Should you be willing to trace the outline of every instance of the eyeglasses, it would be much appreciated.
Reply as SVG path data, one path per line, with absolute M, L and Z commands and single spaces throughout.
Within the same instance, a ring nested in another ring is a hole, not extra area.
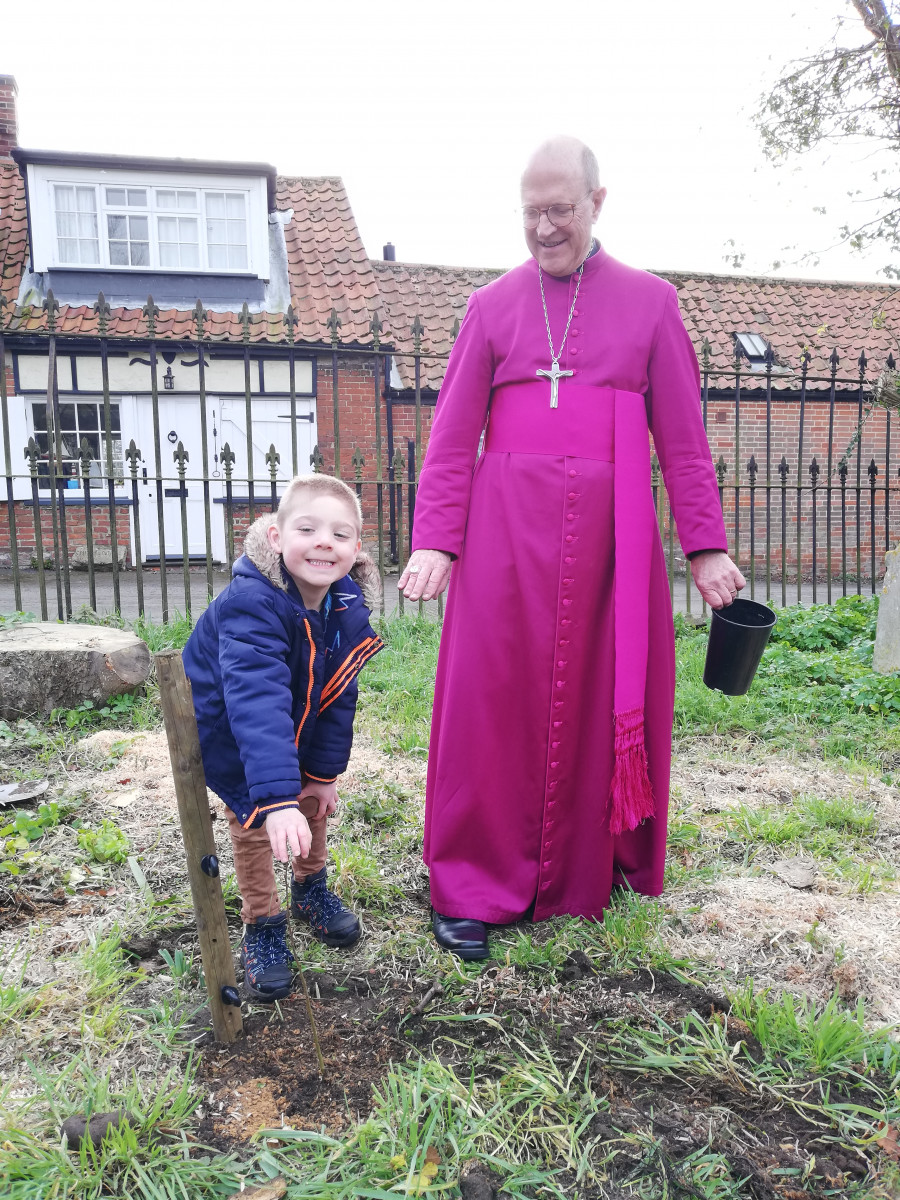
M 526 207 L 522 209 L 522 215 L 524 228 L 530 230 L 536 229 L 540 222 L 541 215 L 546 214 L 549 221 L 557 228 L 564 227 L 572 222 L 577 205 L 591 193 L 587 192 L 577 202 L 570 204 L 555 204 L 545 208 Z

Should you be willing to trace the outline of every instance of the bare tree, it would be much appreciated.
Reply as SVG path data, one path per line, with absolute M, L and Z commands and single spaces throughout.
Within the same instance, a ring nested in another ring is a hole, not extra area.
M 855 226 L 845 225 L 840 230 L 841 239 L 859 250 L 874 242 L 882 242 L 891 251 L 900 250 L 900 184 L 897 155 L 900 148 L 900 0 L 848 0 L 860 21 L 839 17 L 839 27 L 831 44 L 814 56 L 792 62 L 761 102 L 756 118 L 766 155 L 773 160 L 838 143 L 855 143 L 881 150 L 872 173 L 872 193 L 864 198 L 872 204 L 872 217 Z M 854 39 L 865 32 L 869 38 L 857 46 L 841 44 L 847 34 Z M 900 269 L 890 266 L 883 269 L 889 274 L 900 277 Z

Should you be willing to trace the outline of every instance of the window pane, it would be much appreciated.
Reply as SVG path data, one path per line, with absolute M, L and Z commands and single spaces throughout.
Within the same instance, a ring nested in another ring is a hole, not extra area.
M 118 404 L 111 404 L 110 409 L 110 426 L 113 431 L 120 431 L 120 417 Z
M 209 245 L 209 266 L 215 269 L 227 269 L 228 265 L 228 255 L 227 248 L 223 246 Z
M 145 242 L 133 242 L 131 245 L 131 263 L 135 266 L 150 266 L 149 251 L 149 243 Z
M 208 217 L 215 218 L 226 216 L 225 207 L 224 193 L 209 192 L 206 197 L 207 203 L 207 213 Z
M 78 187 L 76 190 L 78 211 L 85 213 L 92 213 L 96 212 L 96 199 L 94 189 L 89 187 Z
M 62 403 L 59 408 L 60 418 L 60 429 L 67 431 L 71 431 L 77 428 L 75 421 L 75 405 L 72 403 Z
M 70 459 L 78 458 L 78 452 L 77 435 L 74 433 L 68 433 L 64 432 L 61 436 L 62 449 L 63 457 Z
M 127 235 L 127 221 L 124 216 L 112 215 L 107 215 L 108 236 L 112 239 L 124 239 Z
M 196 192 L 192 191 L 179 191 L 177 200 L 179 209 L 196 210 L 197 204 Z
M 230 260 L 229 265 L 234 269 L 246 269 L 247 265 L 247 256 L 245 248 L 241 247 L 229 247 L 229 256 Z
M 35 438 L 39 451 L 42 456 L 47 457 L 49 453 L 48 446 L 48 438 L 46 432 L 42 433 L 36 432 Z
M 130 206 L 147 207 L 147 195 L 145 189 L 128 189 L 128 203 Z
M 33 427 L 35 432 L 46 429 L 46 406 L 42 403 L 32 403 L 32 409 Z
M 173 242 L 178 240 L 178 223 L 177 218 L 171 217 L 158 217 L 158 234 L 161 241 Z
M 74 189 L 70 187 L 66 187 L 57 185 L 55 188 L 55 197 L 56 209 L 59 211 L 74 211 L 75 207 L 74 202 Z
M 109 248 L 110 264 L 114 266 L 125 266 L 129 264 L 128 245 L 125 241 L 110 241 Z
M 183 243 L 181 247 L 181 266 L 187 268 L 195 268 L 199 267 L 199 252 L 198 248 L 195 244 Z
M 210 244 L 224 244 L 226 241 L 226 228 L 227 222 L 223 220 L 207 220 L 207 238 Z
M 98 433 L 92 433 L 88 434 L 82 434 L 81 440 L 86 440 L 90 447 L 93 458 L 99 459 L 100 455 L 100 438 Z
M 79 237 L 94 239 L 97 237 L 97 220 L 95 214 L 85 213 L 79 213 L 77 220 Z
M 230 220 L 228 223 L 228 244 L 235 246 L 246 246 L 246 229 L 244 220 Z
M 90 265 L 95 265 L 99 263 L 99 250 L 97 241 L 88 241 L 82 240 L 79 243 L 81 253 L 80 260 L 83 264 Z
M 83 433 L 89 430 L 97 430 L 99 426 L 98 408 L 96 404 L 80 403 L 77 406 L 77 413 L 79 430 Z
M 175 208 L 176 204 L 176 200 L 174 191 L 168 190 L 157 190 L 156 195 L 156 199 L 157 207 L 166 209 Z
M 178 267 L 179 263 L 178 246 L 172 243 L 160 242 L 159 248 L 160 258 L 160 265 L 163 267 Z
M 226 195 L 226 212 L 229 217 L 236 218 L 244 218 L 244 195 L 231 193 Z
M 75 240 L 67 239 L 59 239 L 59 251 L 60 261 L 64 263 L 79 263 L 78 244 Z
M 130 237 L 135 240 L 144 241 L 148 240 L 148 218 L 144 216 L 130 216 L 129 221 Z
M 57 226 L 57 232 L 60 237 L 73 237 L 77 235 L 77 218 L 75 214 L 66 212 L 57 212 L 56 218 Z
M 123 188 L 106 188 L 106 205 L 116 207 L 126 205 L 126 190 Z
M 181 241 L 195 244 L 199 244 L 198 222 L 196 218 L 187 218 L 183 217 L 179 219 L 179 233 Z

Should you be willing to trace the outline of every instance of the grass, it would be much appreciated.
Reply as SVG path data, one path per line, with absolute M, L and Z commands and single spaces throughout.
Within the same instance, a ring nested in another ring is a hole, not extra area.
M 211 1151 L 195 1142 L 201 1094 L 195 1085 L 189 1020 L 204 1003 L 196 944 L 164 949 L 168 986 L 121 953 L 122 935 L 193 923 L 187 887 L 146 901 L 122 859 L 141 850 L 95 813 L 68 773 L 85 760 L 77 741 L 98 728 L 159 728 L 158 698 L 152 683 L 138 700 L 60 712 L 49 722 L 0 723 L 0 760 L 14 770 L 65 779 L 66 798 L 42 825 L 36 807 L 5 815 L 8 858 L 23 870 L 3 886 L 31 886 L 90 869 L 115 895 L 118 920 L 58 954 L 48 982 L 31 983 L 27 951 L 40 943 L 40 927 L 23 933 L 0 977 L 0 1052 L 16 1045 L 15 1073 L 0 1094 L 0 1195 L 16 1200 L 126 1196 L 141 1200 L 215 1200 L 282 1176 L 292 1198 L 458 1196 L 459 1165 L 473 1158 L 495 1173 L 504 1197 L 527 1199 L 749 1200 L 763 1194 L 745 1132 L 772 1112 L 819 1133 L 822 1145 L 769 1177 L 793 1198 L 806 1194 L 880 1200 L 900 1194 L 900 1172 L 876 1139 L 900 1120 L 900 1045 L 893 1030 L 874 1023 L 863 1002 L 774 989 L 729 974 L 722 965 L 671 950 L 681 916 L 670 900 L 617 891 L 601 924 L 560 917 L 533 927 L 525 922 L 491 933 L 497 961 L 464 965 L 438 952 L 426 929 L 420 786 L 407 769 L 426 755 L 439 630 L 428 621 L 406 617 L 380 623 L 386 647 L 360 677 L 359 723 L 394 768 L 373 767 L 343 804 L 342 821 L 330 843 L 335 887 L 366 916 L 366 937 L 352 959 L 353 972 L 442 985 L 442 993 L 420 1020 L 399 1024 L 412 1056 L 386 1069 L 371 1108 L 339 1138 L 322 1129 L 274 1128 L 236 1155 Z M 850 780 L 893 779 L 900 764 L 898 681 L 870 672 L 876 603 L 852 598 L 830 609 L 784 610 L 758 679 L 744 699 L 711 694 L 701 683 L 704 634 L 677 622 L 676 736 L 682 748 L 713 744 L 722 756 L 759 761 L 778 751 L 832 765 Z M 673 799 L 667 880 L 694 896 L 722 875 L 758 874 L 780 856 L 812 857 L 829 883 L 862 903 L 897 878 L 897 847 L 876 806 L 849 787 L 839 795 L 808 789 L 784 802 L 748 800 L 720 810 Z M 67 1116 L 122 1108 L 134 1118 L 97 1151 L 62 1146 L 57 1131 Z M 817 1164 L 839 1148 L 869 1165 L 868 1176 L 829 1185 Z M 135 629 L 154 650 L 185 644 L 190 623 L 180 617 L 165 627 L 141 622 Z M 333 954 L 313 942 L 302 951 L 310 982 L 339 969 Z M 236 920 L 240 902 L 230 873 L 223 877 L 228 913 Z M 660 1134 L 667 1103 L 678 1112 L 678 1137 Z M 819 955 L 814 927 L 803 946 L 808 957 Z
M 745 697 L 727 697 L 706 688 L 702 682 L 706 634 L 676 618 L 676 650 L 679 682 L 676 694 L 675 726 L 676 740 L 701 736 L 744 735 L 772 750 L 805 751 L 865 766 L 892 779 L 900 758 L 900 676 L 875 675 L 871 666 L 878 601 L 855 596 L 840 599 L 833 607 L 780 609 L 771 641 L 750 692 Z

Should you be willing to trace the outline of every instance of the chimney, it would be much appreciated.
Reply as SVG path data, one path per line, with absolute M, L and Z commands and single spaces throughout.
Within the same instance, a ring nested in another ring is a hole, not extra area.
M 396 249 L 392 243 L 389 242 L 383 246 L 383 261 L 396 261 Z
M 18 89 L 15 78 L 11 75 L 0 74 L 0 159 L 10 157 L 10 151 L 18 146 L 18 129 L 16 103 Z

